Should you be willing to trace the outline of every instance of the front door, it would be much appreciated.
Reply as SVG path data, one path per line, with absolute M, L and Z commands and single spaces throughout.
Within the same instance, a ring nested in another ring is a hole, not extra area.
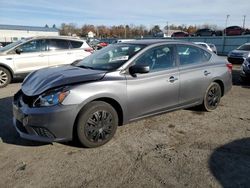
M 179 93 L 179 72 L 175 62 L 174 49 L 174 45 L 164 45 L 159 47 L 155 47 L 147 51 L 141 56 L 136 60 L 134 64 L 142 64 L 150 66 L 150 72 L 145 74 L 137 74 L 136 78 L 129 74 L 126 76 L 127 82 L 128 111 L 129 117 L 130 120 L 156 113 L 163 111 L 178 105 Z
M 40 39 L 36 40 L 29 41 L 17 47 L 19 50 L 20 54 L 13 52 L 13 56 L 12 56 L 16 71 L 16 73 L 28 73 L 38 69 L 43 68 L 48 66 L 48 54 L 46 40 Z

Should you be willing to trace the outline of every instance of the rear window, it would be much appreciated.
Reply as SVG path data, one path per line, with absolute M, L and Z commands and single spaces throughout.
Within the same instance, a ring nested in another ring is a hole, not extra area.
M 83 42 L 77 41 L 70 41 L 72 49 L 73 48 L 80 48 L 82 46 Z
M 70 45 L 69 47 L 69 43 L 68 40 L 58 39 L 51 39 L 49 42 L 49 49 L 52 50 L 56 50 L 69 49 Z

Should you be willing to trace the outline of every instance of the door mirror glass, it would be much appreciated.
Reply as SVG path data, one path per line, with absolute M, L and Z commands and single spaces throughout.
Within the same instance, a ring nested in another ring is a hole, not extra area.
M 17 53 L 15 54 L 20 54 L 24 51 L 20 48 L 16 48 L 15 52 Z
M 148 73 L 150 71 L 150 67 L 146 65 L 134 65 L 130 67 L 129 70 L 130 74 L 133 76 L 134 76 L 138 73 L 143 74 Z

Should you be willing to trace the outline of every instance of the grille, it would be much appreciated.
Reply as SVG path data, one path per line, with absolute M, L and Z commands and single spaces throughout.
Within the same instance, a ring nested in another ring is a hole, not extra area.
M 32 127 L 39 136 L 49 138 L 55 138 L 55 136 L 45 128 L 37 127 Z

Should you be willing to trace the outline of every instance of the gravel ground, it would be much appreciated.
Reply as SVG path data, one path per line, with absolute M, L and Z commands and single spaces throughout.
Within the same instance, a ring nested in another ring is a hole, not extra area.
M 14 83 L 0 90 L 0 187 L 151 187 L 250 187 L 250 85 L 242 85 L 238 80 L 239 66 L 235 66 L 233 73 L 233 79 L 234 85 L 231 91 L 223 98 L 219 107 L 213 112 L 208 113 L 191 110 L 181 110 L 149 118 L 119 127 L 115 136 L 109 143 L 101 147 L 93 149 L 82 148 L 72 143 L 62 143 L 44 144 L 21 139 L 12 126 L 12 114 L 11 103 L 13 94 L 20 88 L 20 83 Z

